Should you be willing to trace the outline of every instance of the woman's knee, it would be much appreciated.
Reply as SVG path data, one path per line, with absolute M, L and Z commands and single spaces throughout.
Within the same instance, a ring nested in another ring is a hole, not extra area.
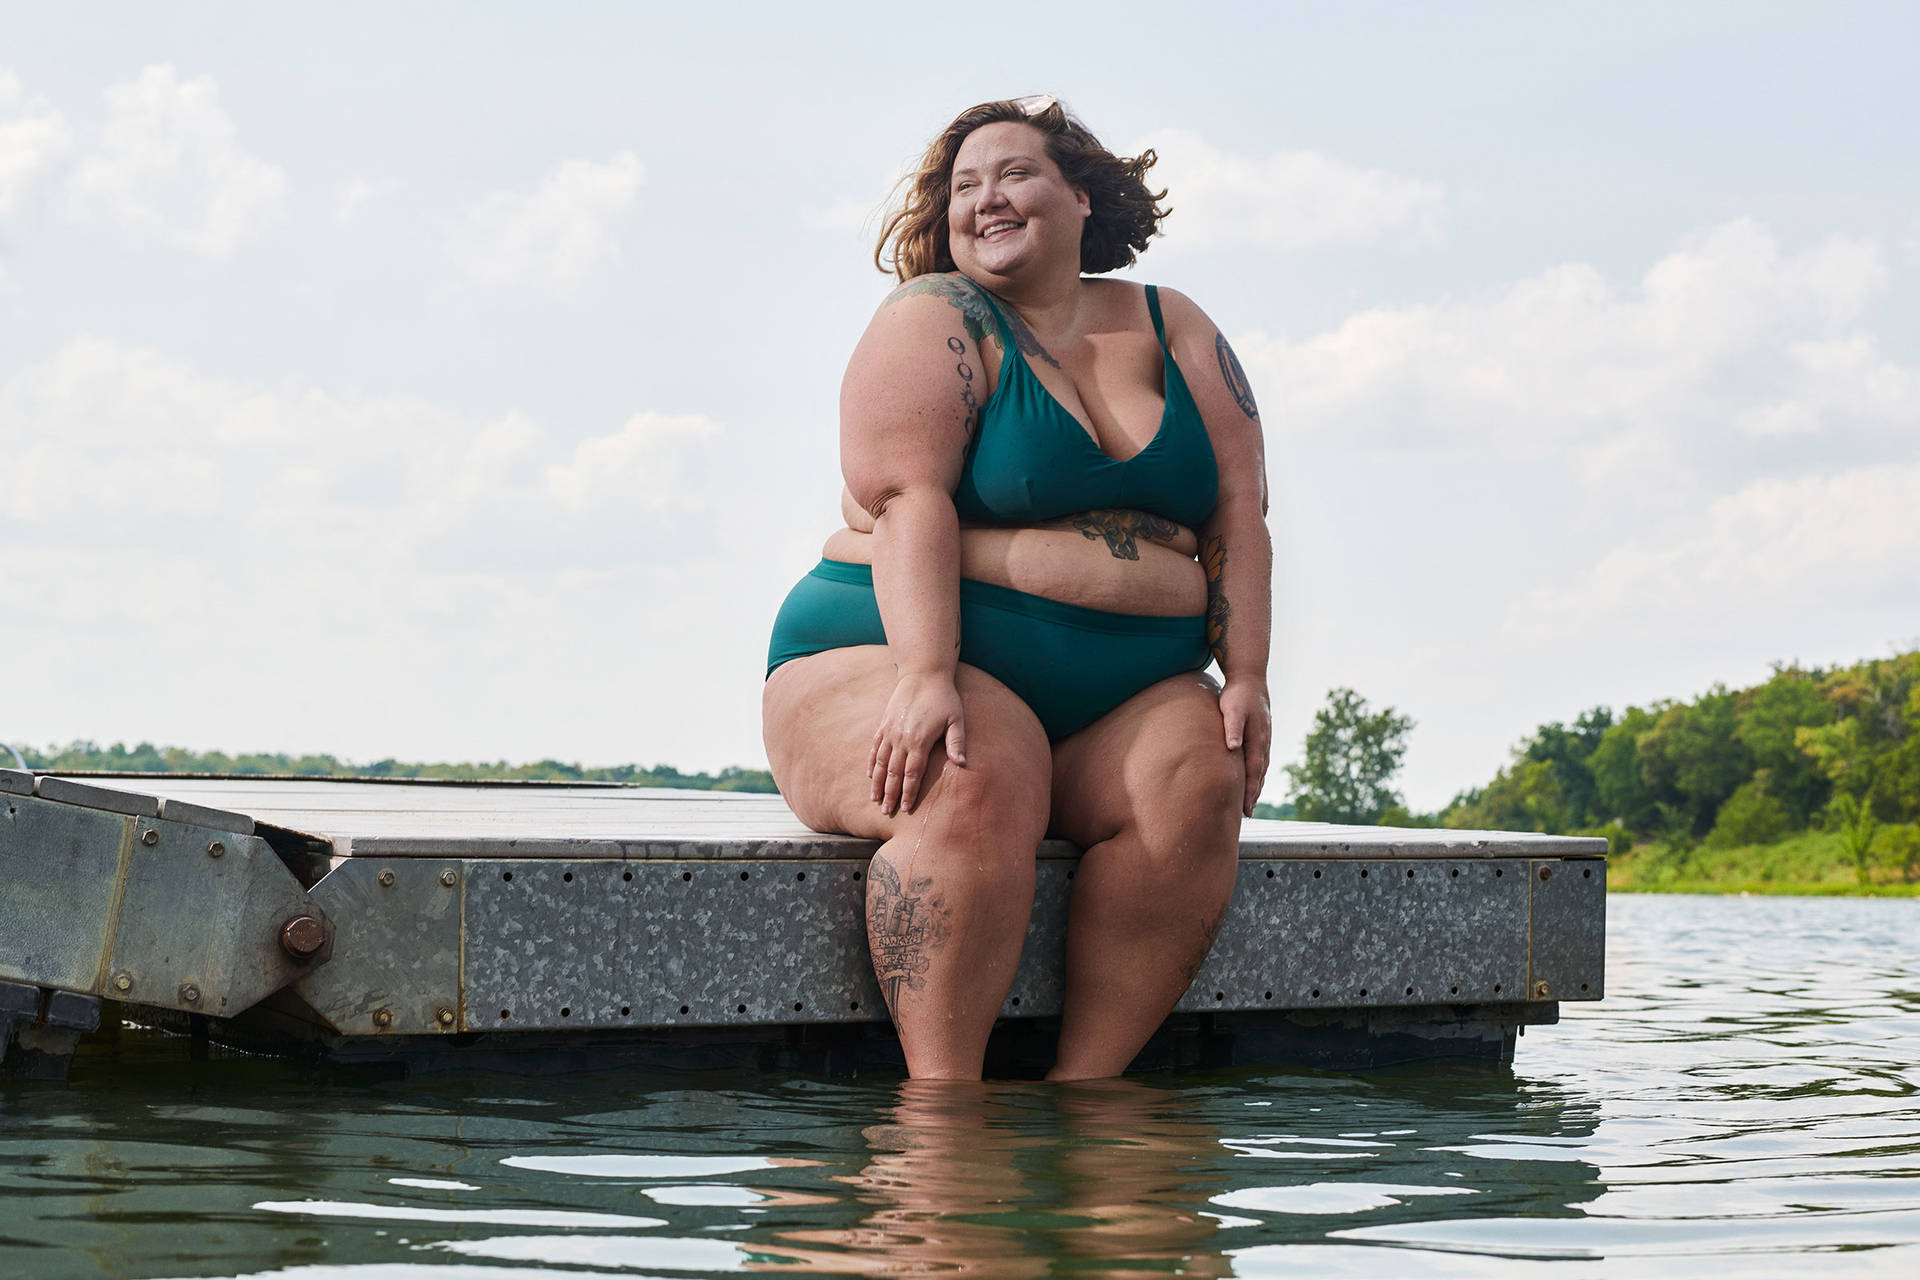
M 1188 857 L 1237 857 L 1238 834 L 1245 783 L 1244 763 L 1240 754 L 1227 752 L 1221 745 L 1211 743 L 1182 751 L 1167 760 L 1163 771 L 1164 785 L 1138 807 L 1136 824 L 1149 846 L 1169 855 Z

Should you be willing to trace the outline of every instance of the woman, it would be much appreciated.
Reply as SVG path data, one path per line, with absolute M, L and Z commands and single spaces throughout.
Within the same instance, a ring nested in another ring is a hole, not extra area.
M 763 720 L 771 768 L 792 809 L 809 827 L 879 839 L 866 898 L 871 953 L 913 1077 L 978 1079 L 986 1040 L 1014 976 L 1032 905 L 1037 842 L 1049 833 L 1082 846 L 1069 919 L 1062 1027 L 1053 1080 L 1119 1075 L 1163 1020 L 1205 959 L 1233 889 L 1241 814 L 1250 813 L 1267 769 L 1271 727 L 1266 685 L 1271 566 L 1261 434 L 1253 397 L 1225 339 L 1197 306 L 1173 291 L 1085 277 L 1131 264 L 1166 214 L 1142 180 L 1155 157 L 1115 158 L 1051 97 L 986 103 L 963 113 L 934 141 L 881 239 L 903 284 L 883 303 L 852 357 L 842 389 L 843 529 L 784 604 L 775 626 Z M 1225 685 L 1201 674 L 1211 652 Z

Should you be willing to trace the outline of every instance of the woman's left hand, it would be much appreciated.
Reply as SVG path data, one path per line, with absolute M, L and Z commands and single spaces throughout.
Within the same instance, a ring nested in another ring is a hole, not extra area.
M 1272 726 L 1270 702 L 1265 682 L 1251 677 L 1229 677 L 1223 687 L 1219 702 L 1227 749 L 1244 751 L 1246 786 L 1243 803 L 1243 815 L 1250 818 L 1262 789 L 1270 761 Z

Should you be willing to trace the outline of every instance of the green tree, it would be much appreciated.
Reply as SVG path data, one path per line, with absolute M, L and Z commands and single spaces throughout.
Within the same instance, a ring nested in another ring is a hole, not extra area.
M 1780 666 L 1766 683 L 1739 695 L 1734 736 L 1751 753 L 1756 769 L 1769 773 L 1768 792 L 1786 806 L 1791 827 L 1803 828 L 1825 803 L 1830 789 L 1822 770 L 1795 740 L 1799 729 L 1830 724 L 1836 716 L 1834 705 L 1821 695 L 1817 673 L 1794 667 Z
M 1587 762 L 1595 781 L 1595 796 L 1600 812 L 1591 816 L 1618 821 L 1635 835 L 1648 836 L 1661 829 L 1657 798 L 1643 771 L 1639 747 L 1640 737 L 1653 727 L 1657 712 L 1665 708 L 1657 705 L 1653 712 L 1630 706 L 1619 721 L 1603 732 L 1600 740 Z
M 1401 798 L 1390 784 L 1405 755 L 1407 736 L 1415 722 L 1387 707 L 1374 713 L 1365 699 L 1351 689 L 1335 688 L 1329 694 L 1304 742 L 1302 762 L 1285 767 L 1289 780 L 1289 799 L 1300 819 L 1370 825 Z

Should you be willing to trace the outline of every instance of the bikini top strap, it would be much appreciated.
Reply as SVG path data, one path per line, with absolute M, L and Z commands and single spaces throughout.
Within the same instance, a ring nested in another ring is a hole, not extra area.
M 1164 349 L 1166 345 L 1166 334 L 1156 285 L 1145 285 L 1146 299 L 1155 333 Z

